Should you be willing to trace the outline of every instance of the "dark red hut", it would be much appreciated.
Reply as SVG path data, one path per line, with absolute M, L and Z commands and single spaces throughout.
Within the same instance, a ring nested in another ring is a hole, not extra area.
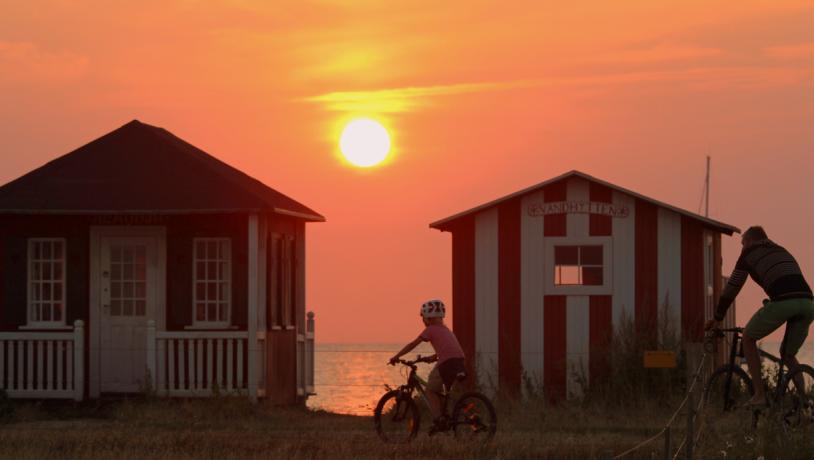
M 130 393 L 148 390 L 167 396 L 205 396 L 217 393 L 236 393 L 286 404 L 303 400 L 313 389 L 313 320 L 305 314 L 305 223 L 325 221 L 321 215 L 160 128 L 134 121 L 9 183 L 0 188 L 0 387 L 13 397 L 95 398 L 107 393 Z

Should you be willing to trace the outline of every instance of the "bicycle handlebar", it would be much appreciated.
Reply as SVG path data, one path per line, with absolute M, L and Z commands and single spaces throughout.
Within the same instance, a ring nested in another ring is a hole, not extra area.
M 733 328 L 713 328 L 709 330 L 705 333 L 705 337 L 704 341 L 706 345 L 711 346 L 715 338 L 721 338 L 725 337 L 725 332 L 731 332 L 736 334 L 743 334 L 744 329 L 740 327 L 735 327 Z
M 397 361 L 391 363 L 392 366 L 398 363 L 402 364 L 406 366 L 413 367 L 419 363 L 429 363 L 434 362 L 429 360 L 429 357 L 423 357 L 419 354 L 416 359 L 411 361 L 409 360 L 398 359 Z
M 723 336 L 725 332 L 733 332 L 737 333 L 742 334 L 744 330 L 744 328 L 740 327 L 734 327 L 732 328 L 713 328 L 709 330 L 709 332 L 716 336 Z
M 732 328 L 722 328 L 718 329 L 719 331 L 724 332 L 735 332 L 742 333 L 744 330 L 744 328 L 740 327 L 736 327 Z

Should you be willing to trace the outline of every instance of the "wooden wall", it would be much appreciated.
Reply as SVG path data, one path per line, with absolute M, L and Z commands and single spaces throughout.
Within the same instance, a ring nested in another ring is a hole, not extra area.
M 167 231 L 167 293 L 166 322 L 168 330 L 182 330 L 193 323 L 193 295 L 192 288 L 193 238 L 230 238 L 232 255 L 232 294 L 231 319 L 232 325 L 242 329 L 246 329 L 248 302 L 247 292 L 248 236 L 248 221 L 246 215 L 238 214 L 221 215 L 179 216 L 168 217 L 166 225 Z
M 67 323 L 71 324 L 79 318 L 87 322 L 89 300 L 88 296 L 89 276 L 89 220 L 85 217 L 41 216 L 0 216 L 0 330 L 15 330 L 27 322 L 27 238 L 45 237 L 66 238 L 66 295 Z

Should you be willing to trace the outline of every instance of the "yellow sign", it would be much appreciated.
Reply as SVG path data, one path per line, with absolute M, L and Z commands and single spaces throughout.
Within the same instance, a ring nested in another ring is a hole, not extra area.
M 677 367 L 676 356 L 674 351 L 644 351 L 644 368 L 673 368 Z

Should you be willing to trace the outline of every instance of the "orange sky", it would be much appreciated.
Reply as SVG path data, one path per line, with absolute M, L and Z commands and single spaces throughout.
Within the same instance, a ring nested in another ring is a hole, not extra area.
M 135 118 L 165 128 L 326 215 L 329 222 L 308 227 L 308 308 L 317 311 L 318 341 L 402 341 L 419 332 L 418 303 L 428 297 L 450 298 L 450 235 L 427 229 L 429 222 L 575 168 L 687 209 L 698 211 L 705 154 L 713 155 L 712 217 L 742 227 L 761 222 L 774 239 L 790 248 L 814 282 L 814 252 L 809 185 L 814 175 L 814 5 L 809 1 L 749 1 L 511 2 L 511 6 L 469 2 L 294 1 L 141 1 L 111 8 L 110 2 L 0 0 L 0 182 L 8 181 Z M 384 120 L 393 137 L 393 159 L 384 167 L 362 171 L 338 161 L 336 125 L 354 114 Z M 762 297 L 751 281 L 739 300 L 739 321 L 744 322 Z M 738 239 L 724 239 L 724 269 L 729 272 L 738 253 Z

